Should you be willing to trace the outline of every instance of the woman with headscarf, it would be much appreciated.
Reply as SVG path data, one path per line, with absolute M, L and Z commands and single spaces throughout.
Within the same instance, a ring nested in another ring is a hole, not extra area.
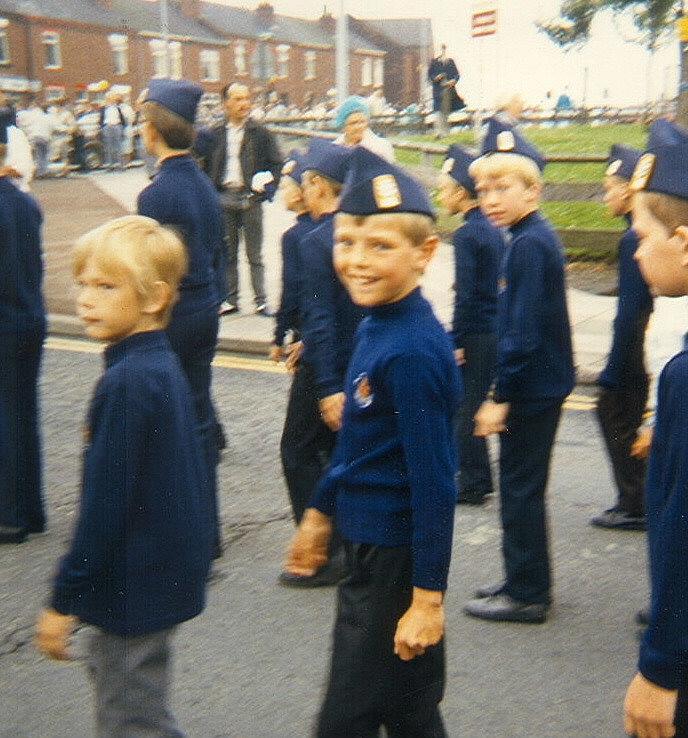
M 375 134 L 369 127 L 370 111 L 368 104 L 361 96 L 351 96 L 344 101 L 338 109 L 335 124 L 336 128 L 344 131 L 333 143 L 350 147 L 361 145 L 389 162 L 394 162 L 394 151 L 391 143 L 385 139 Z

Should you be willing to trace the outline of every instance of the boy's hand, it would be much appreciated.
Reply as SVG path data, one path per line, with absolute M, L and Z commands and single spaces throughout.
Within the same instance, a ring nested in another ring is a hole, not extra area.
M 297 575 L 308 576 L 312 575 L 328 561 L 328 547 L 332 532 L 332 521 L 328 516 L 313 508 L 307 508 L 290 546 L 284 566 L 285 570 Z
M 675 715 L 678 691 L 665 689 L 648 680 L 641 674 L 637 673 L 628 687 L 624 704 L 624 729 L 627 734 L 641 738 L 672 738 L 675 734 L 674 719 Z
M 269 351 L 269 357 L 273 362 L 278 363 L 284 358 L 284 350 L 282 346 L 272 345 Z
M 474 435 L 480 437 L 486 437 L 493 434 L 502 432 L 506 430 L 506 422 L 510 409 L 510 403 L 496 403 L 491 400 L 483 402 L 475 416 L 475 422 Z
M 285 364 L 287 370 L 291 373 L 293 373 L 297 370 L 301 355 L 302 355 L 304 346 L 303 341 L 296 341 L 285 347 L 284 351 L 287 356 Z
M 39 615 L 36 626 L 35 644 L 39 651 L 50 658 L 58 660 L 70 660 L 68 649 L 70 635 L 78 623 L 78 619 L 70 615 L 64 615 L 50 608 L 45 608 Z
M 412 603 L 409 608 L 399 620 L 394 639 L 394 652 L 402 661 L 409 661 L 415 657 L 425 653 L 426 648 L 438 644 L 444 634 L 444 622 L 443 593 L 414 587 Z
M 319 404 L 321 415 L 325 424 L 333 431 L 340 431 L 345 402 L 345 392 L 339 392 L 321 399 Z
M 454 356 L 457 366 L 461 366 L 466 363 L 465 356 L 465 349 L 461 348 L 454 349 Z
M 630 456 L 645 460 L 649 455 L 653 437 L 653 429 L 650 427 L 646 427 L 639 430 L 630 450 Z

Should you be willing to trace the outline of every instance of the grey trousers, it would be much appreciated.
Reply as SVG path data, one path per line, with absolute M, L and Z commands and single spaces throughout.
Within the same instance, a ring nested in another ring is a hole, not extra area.
M 227 295 L 223 299 L 234 305 L 238 304 L 239 291 L 238 268 L 238 253 L 241 230 L 243 232 L 246 254 L 249 265 L 255 305 L 260 306 L 266 302 L 266 296 L 264 282 L 264 267 L 262 259 L 263 226 L 262 217 L 262 206 L 260 202 L 250 204 L 246 209 L 240 209 L 224 207 L 226 230 L 227 256 Z
M 91 639 L 88 665 L 89 675 L 94 686 L 96 709 L 96 729 L 95 734 L 97 738 L 185 738 L 185 734 L 178 728 L 174 717 L 167 707 L 167 695 L 170 677 L 170 653 L 169 640 L 175 628 L 137 637 L 119 636 L 96 629 Z

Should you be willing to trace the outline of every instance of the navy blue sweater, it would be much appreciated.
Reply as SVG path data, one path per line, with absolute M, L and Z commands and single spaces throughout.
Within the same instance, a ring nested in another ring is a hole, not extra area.
M 307 212 L 298 216 L 294 225 L 284 232 L 281 245 L 282 257 L 282 293 L 280 306 L 277 312 L 274 339 L 274 344 L 280 347 L 283 343 L 288 330 L 296 331 L 300 330 L 302 318 L 301 313 L 302 269 L 300 258 L 300 242 L 307 233 L 315 227 L 315 223 Z
M 497 401 L 520 402 L 566 398 L 575 385 L 570 326 L 567 309 L 563 251 L 559 239 L 547 220 L 537 212 L 530 214 L 509 229 L 512 239 L 505 252 L 499 286 L 498 331 L 498 361 L 495 392 Z
M 346 401 L 342 428 L 339 434 L 329 470 L 318 487 L 311 504 L 327 515 L 335 515 L 338 530 L 349 541 L 384 546 L 410 546 L 413 553 L 413 585 L 435 591 L 446 589 L 450 559 L 456 496 L 454 479 L 457 463 L 452 421 L 461 400 L 462 384 L 448 337 L 418 289 L 398 302 L 374 308 L 360 325 L 346 379 Z
M 32 197 L 20 191 L 8 178 L 0 177 L 0 333 L 12 333 L 41 330 L 45 328 L 45 311 L 42 292 L 43 265 L 41 246 L 41 234 L 42 216 L 39 206 Z
M 195 422 L 195 410 L 188 383 L 163 331 L 137 333 L 105 350 L 105 371 L 95 390 L 87 418 L 87 444 L 84 456 L 80 511 L 71 547 L 59 566 L 53 587 L 52 606 L 59 612 L 72 615 L 107 632 L 123 635 L 138 635 L 163 630 L 197 615 L 204 607 L 206 578 L 210 563 L 210 495 Z
M 300 253 L 303 275 L 303 313 L 302 336 L 304 343 L 303 360 L 313 366 L 318 396 L 322 398 L 343 391 L 344 377 L 351 355 L 354 333 L 366 311 L 353 303 L 344 287 L 336 275 L 333 264 L 334 214 L 326 214 L 318 223 L 301 241 Z
M 611 389 L 617 389 L 633 384 L 640 379 L 645 381 L 644 350 L 645 334 L 649 318 L 653 308 L 653 298 L 634 258 L 638 245 L 638 237 L 631 227 L 622 236 L 619 244 L 618 263 L 619 282 L 617 310 L 613 326 L 612 347 L 605 367 L 597 383 Z
M 180 286 L 179 301 L 175 306 L 173 315 L 184 315 L 218 305 L 220 300 L 222 275 L 218 273 L 224 247 L 224 218 L 218 195 L 211 181 L 190 155 L 170 157 L 163 161 L 155 178 L 139 195 L 137 205 L 138 213 L 152 218 L 176 231 L 185 243 L 189 261 L 189 269 Z
M 495 333 L 497 321 L 497 284 L 501 262 L 505 245 L 500 231 L 490 223 L 480 209 L 476 207 L 465 214 L 465 222 L 454 234 L 453 240 L 455 261 L 455 297 L 452 330 L 453 341 L 456 348 L 463 348 L 466 335 Z
M 683 351 L 670 360 L 661 373 L 658 386 L 655 426 L 646 482 L 646 497 L 651 589 L 651 603 L 650 624 L 644 635 L 640 650 L 639 669 L 647 679 L 667 689 L 685 688 L 688 683 L 688 379 L 688 352 Z

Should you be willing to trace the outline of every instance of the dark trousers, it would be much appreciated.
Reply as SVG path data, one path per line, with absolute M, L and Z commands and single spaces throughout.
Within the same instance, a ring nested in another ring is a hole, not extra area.
M 38 416 L 38 381 L 45 334 L 45 328 L 41 327 L 31 332 L 0 333 L 0 524 L 39 533 L 45 529 L 46 521 L 42 493 L 41 449 Z
M 646 467 L 646 460 L 630 456 L 630 450 L 642 421 L 648 398 L 649 385 L 646 378 L 645 381 L 639 380 L 633 385 L 627 388 L 616 390 L 602 388 L 597 403 L 597 416 L 610 460 L 618 497 L 617 506 L 633 516 L 644 516 L 644 487 Z
M 238 304 L 239 294 L 238 263 L 238 251 L 241 232 L 243 231 L 246 255 L 250 268 L 250 272 L 255 304 L 259 306 L 266 302 L 266 296 L 264 282 L 264 268 L 262 258 L 263 224 L 262 219 L 262 206 L 260 202 L 255 202 L 244 208 L 230 208 L 225 206 L 223 210 L 225 217 L 227 252 L 226 261 L 227 281 L 227 288 L 226 301 L 234 305 Z
M 319 717 L 316 735 L 320 738 L 377 738 L 383 725 L 389 738 L 444 738 L 446 734 L 439 708 L 445 685 L 445 660 L 444 641 L 426 650 L 425 654 L 406 662 L 394 654 L 394 637 L 398 621 L 410 606 L 412 595 L 412 563 L 410 547 L 390 548 L 345 542 L 350 575 L 339 587 L 336 622 L 334 628 L 329 683 Z
M 674 738 L 688 738 L 688 688 L 679 688 L 678 695 L 677 707 L 675 715 L 675 722 L 676 732 Z
M 167 329 L 167 333 L 172 347 L 179 359 L 190 385 L 196 411 L 199 433 L 207 467 L 209 488 L 211 492 L 210 509 L 215 532 L 216 552 L 221 545 L 221 538 L 219 526 L 219 509 L 217 493 L 217 468 L 219 457 L 217 419 L 211 395 L 212 363 L 216 350 L 219 320 L 216 306 L 188 314 L 174 315 Z
M 512 403 L 507 423 L 507 431 L 500 434 L 500 493 L 503 540 L 502 546 L 505 571 L 505 592 L 514 599 L 528 603 L 549 603 L 551 584 L 545 500 L 545 494 L 552 450 L 561 413 L 561 399 L 545 403 Z
M 336 435 L 323 423 L 320 413 L 313 369 L 309 364 L 301 362 L 292 382 L 280 447 L 282 465 L 295 523 L 299 523 L 318 483 L 326 469 L 336 440 Z
M 466 363 L 462 367 L 465 394 L 463 403 L 457 417 L 457 433 L 460 463 L 459 476 L 459 495 L 463 494 L 474 496 L 489 494 L 493 491 L 490 463 L 486 438 L 474 437 L 474 417 L 481 404 L 485 399 L 494 376 L 497 354 L 497 339 L 495 334 L 478 334 L 466 336 L 464 346 Z

